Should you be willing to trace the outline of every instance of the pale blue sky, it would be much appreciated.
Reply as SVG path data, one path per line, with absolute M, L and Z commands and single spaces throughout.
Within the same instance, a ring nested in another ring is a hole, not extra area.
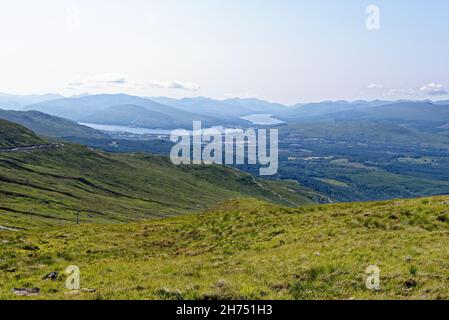
M 71 0 L 4 0 L 0 6 L 0 37 L 2 44 L 0 51 L 0 92 L 23 93 L 59 92 L 64 94 L 108 92 L 121 92 L 149 96 L 207 96 L 222 98 L 233 96 L 256 97 L 291 104 L 299 102 L 334 99 L 415 98 L 448 99 L 446 92 L 449 87 L 449 0 L 397 1 L 330 0 L 313 1 L 257 0 Z M 377 5 L 380 10 L 380 30 L 368 31 L 365 25 L 367 5 Z

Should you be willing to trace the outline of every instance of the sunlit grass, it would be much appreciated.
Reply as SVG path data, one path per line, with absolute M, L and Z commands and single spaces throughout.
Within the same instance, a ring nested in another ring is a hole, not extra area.
M 228 201 L 206 212 L 165 219 L 126 224 L 88 225 L 43 228 L 35 231 L 1 232 L 0 285 L 0 298 L 19 298 L 11 293 L 13 287 L 40 287 L 41 294 L 32 298 L 57 299 L 445 299 L 449 298 L 449 252 L 447 244 L 449 233 L 449 222 L 441 217 L 446 215 L 448 196 L 425 199 L 330 205 L 311 205 L 295 209 L 277 206 L 251 199 Z M 52 271 L 63 272 L 71 263 L 81 268 L 81 287 L 90 290 L 71 291 L 64 287 L 64 275 L 57 281 L 41 280 L 42 276 Z M 365 288 L 366 268 L 370 265 L 376 265 L 381 269 L 380 291 L 371 291 Z

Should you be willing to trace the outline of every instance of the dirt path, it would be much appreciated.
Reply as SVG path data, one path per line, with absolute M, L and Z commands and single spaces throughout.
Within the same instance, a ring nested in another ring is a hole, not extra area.
M 257 186 L 266 191 L 270 192 L 281 199 L 282 200 L 294 206 L 298 206 L 298 204 L 292 202 L 273 190 L 269 189 L 263 185 L 253 176 L 251 176 L 253 180 L 253 181 Z
M 0 225 L 0 231 L 4 230 L 7 231 L 19 231 L 19 230 L 11 228 L 5 227 Z
M 36 150 L 41 150 L 56 149 L 60 148 L 64 146 L 63 144 L 43 144 L 41 145 L 27 146 L 23 147 L 5 148 L 0 148 L 0 152 L 10 153 L 15 152 L 24 152 Z

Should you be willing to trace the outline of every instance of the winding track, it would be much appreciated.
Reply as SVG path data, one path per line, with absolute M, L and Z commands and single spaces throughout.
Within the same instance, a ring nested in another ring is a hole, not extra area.
M 0 225 L 0 232 L 1 230 L 10 231 L 17 231 L 19 230 L 11 228 L 5 227 Z
M 27 146 L 22 147 L 6 148 L 0 148 L 0 152 L 8 153 L 17 152 L 24 152 L 31 151 L 39 149 L 40 150 L 57 149 L 62 147 L 65 145 L 61 144 L 43 144 L 39 145 Z

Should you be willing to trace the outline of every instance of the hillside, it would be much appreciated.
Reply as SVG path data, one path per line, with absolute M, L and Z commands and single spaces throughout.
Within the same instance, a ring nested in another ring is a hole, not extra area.
M 31 131 L 17 124 L 4 120 L 0 119 L 0 148 L 11 148 L 16 147 L 38 145 L 46 142 L 41 138 L 36 135 Z
M 412 127 L 419 130 L 432 133 L 440 133 L 441 127 L 449 122 L 449 104 L 443 104 L 447 101 L 434 102 L 428 101 L 356 101 L 352 102 L 340 101 L 334 102 L 324 102 L 295 106 L 274 116 L 291 124 L 308 123 L 317 123 L 325 121 L 346 121 L 382 123 L 385 124 Z
M 414 128 L 398 124 L 364 119 L 355 121 L 347 120 L 326 120 L 310 122 L 305 122 L 298 124 L 291 124 L 280 128 L 282 134 L 291 137 L 295 137 L 299 139 L 307 139 L 311 138 L 318 139 L 326 139 L 332 141 L 352 141 L 361 143 L 382 144 L 401 146 L 407 147 L 414 146 L 442 148 L 445 149 L 449 148 L 449 138 L 441 135 L 421 131 Z
M 83 118 L 81 122 L 87 123 L 117 125 L 148 128 L 156 128 L 160 127 L 163 128 L 174 127 L 175 125 L 173 118 L 160 112 L 149 110 L 143 107 L 136 105 L 116 105 L 96 112 Z
M 401 102 L 377 107 L 364 109 L 362 113 L 369 117 L 384 119 L 399 119 L 405 121 L 433 121 L 438 122 L 442 121 L 449 122 L 449 105 L 441 105 L 428 102 Z
M 10 292 L 12 288 L 35 287 L 42 289 L 37 298 L 54 299 L 449 299 L 449 278 L 447 240 L 449 233 L 448 196 L 423 199 L 381 202 L 307 206 L 297 209 L 276 206 L 250 199 L 228 201 L 204 213 L 130 224 L 96 225 L 83 224 L 76 226 L 46 228 L 36 231 L 0 232 L 1 268 L 7 272 L 0 272 L 0 299 L 18 298 Z M 55 271 L 62 273 L 68 265 L 79 265 L 82 291 L 70 291 L 64 288 L 64 274 L 55 282 L 40 279 L 46 274 Z M 371 291 L 365 288 L 366 268 L 375 264 L 380 270 L 380 291 Z
M 216 100 L 211 98 L 203 97 L 176 99 L 164 97 L 153 97 L 151 99 L 160 103 L 178 108 L 187 111 L 205 115 L 217 116 L 221 118 L 236 118 L 253 114 L 257 114 L 278 113 L 288 108 L 280 104 L 267 102 L 267 101 L 256 99 L 247 99 L 237 98 L 221 100 Z
M 21 111 L 1 110 L 0 108 L 0 119 L 4 119 L 22 125 L 38 134 L 46 136 L 63 138 L 68 137 L 86 138 L 95 139 L 109 139 L 108 135 L 102 132 L 79 124 L 73 121 L 36 111 Z
M 297 120 L 305 119 L 310 118 L 341 112 L 358 110 L 361 109 L 366 108 L 371 106 L 369 102 L 362 101 L 353 103 L 346 101 L 324 101 L 319 103 L 299 104 L 275 114 L 276 118 L 278 118 L 282 120 L 295 122 Z
M 0 153 L 0 225 L 16 228 L 21 227 L 30 228 L 45 225 L 73 224 L 79 211 L 82 222 L 128 222 L 146 218 L 159 218 L 204 208 L 223 200 L 245 196 L 250 196 L 287 205 L 297 205 L 303 203 L 309 203 L 316 199 L 317 194 L 307 190 L 292 182 L 275 182 L 258 180 L 247 174 L 222 166 L 175 166 L 165 157 L 142 154 L 110 154 L 75 145 L 65 144 L 62 148 L 51 150 L 37 150 L 30 152 Z

